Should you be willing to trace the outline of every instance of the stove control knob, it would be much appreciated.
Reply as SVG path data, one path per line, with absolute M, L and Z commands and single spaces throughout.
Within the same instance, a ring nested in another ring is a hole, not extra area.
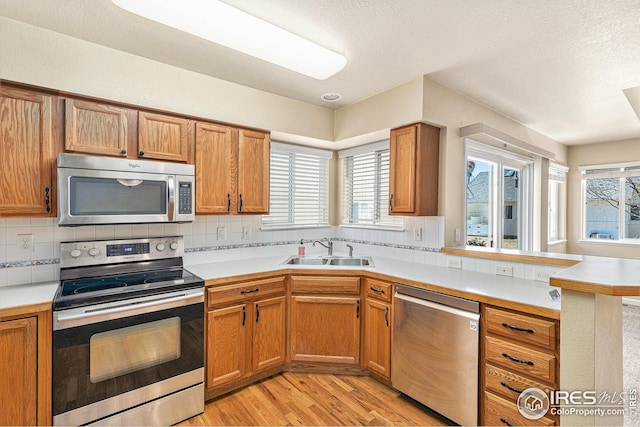
M 82 253 L 81 250 L 77 249 L 74 249 L 70 251 L 70 255 L 72 258 L 76 258 L 80 257 Z
M 176 242 L 172 242 L 170 245 L 170 249 L 175 251 L 176 250 L 178 249 L 178 243 Z
M 90 248 L 88 252 L 90 256 L 94 257 L 98 255 L 100 253 L 99 249 L 95 248 Z
M 156 245 L 156 249 L 159 251 L 164 251 L 165 249 L 165 245 L 162 243 L 160 243 Z

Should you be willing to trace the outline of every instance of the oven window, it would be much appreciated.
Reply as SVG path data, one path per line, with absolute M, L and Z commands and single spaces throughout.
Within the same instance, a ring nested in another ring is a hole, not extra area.
M 70 176 L 70 215 L 122 215 L 139 214 L 162 215 L 167 214 L 167 182 L 163 181 L 135 180 L 121 180 L 109 178 L 97 178 Z
M 180 346 L 181 323 L 179 316 L 95 334 L 90 339 L 90 382 L 96 383 L 170 361 L 178 359 L 181 353 Z

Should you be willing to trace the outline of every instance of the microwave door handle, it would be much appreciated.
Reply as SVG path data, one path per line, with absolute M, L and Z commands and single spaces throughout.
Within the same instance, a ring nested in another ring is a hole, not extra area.
M 175 185 L 174 176 L 168 176 L 168 197 L 169 201 L 168 210 L 168 221 L 175 221 L 174 213 L 175 197 Z
M 135 179 L 116 179 L 116 181 L 122 185 L 129 187 L 134 187 L 139 185 L 143 182 L 145 182 L 143 180 Z

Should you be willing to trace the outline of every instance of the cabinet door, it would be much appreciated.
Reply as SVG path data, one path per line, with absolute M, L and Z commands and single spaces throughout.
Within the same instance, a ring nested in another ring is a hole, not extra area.
M 292 361 L 341 363 L 350 364 L 357 364 L 359 360 L 360 334 L 360 298 L 346 297 L 319 297 L 293 296 L 291 303 L 291 355 Z
M 367 298 L 365 309 L 365 346 L 364 346 L 366 366 L 371 370 L 388 378 L 390 377 L 391 332 L 390 324 L 391 320 L 391 309 L 390 304 L 369 298 Z
M 187 162 L 188 156 L 189 141 L 192 133 L 189 119 L 145 112 L 138 112 L 138 157 L 143 158 L 166 160 L 180 162 Z
M 389 213 L 413 213 L 415 210 L 416 157 L 417 147 L 417 126 L 409 126 L 401 129 L 395 129 L 391 131 L 390 144 Z
M 54 198 L 52 183 L 52 174 L 56 156 L 53 152 L 51 118 L 51 97 L 33 92 L 4 87 L 0 91 L 0 216 L 55 216 L 56 212 L 51 208 Z
M 235 142 L 237 131 L 229 127 L 203 123 L 196 123 L 195 163 L 196 183 L 196 214 L 225 214 L 235 212 L 236 206 L 236 194 L 235 181 L 231 178 L 237 175 L 237 162 L 235 162 L 237 146 Z
M 285 306 L 285 296 L 259 301 L 254 303 L 254 314 L 253 347 L 252 351 L 253 359 L 253 371 L 257 372 L 266 368 L 279 365 L 283 363 L 285 359 L 285 319 L 286 315 Z
M 207 315 L 207 389 L 209 389 L 242 378 L 246 372 L 246 349 L 247 327 L 247 306 L 243 304 L 209 311 Z
M 36 425 L 37 407 L 37 322 L 36 317 L 0 322 L 0 383 L 0 399 L 2 409 L 0 411 L 0 425 Z
M 116 156 L 126 156 L 127 142 L 127 112 L 125 108 L 85 101 L 67 99 L 65 105 L 65 149 L 69 151 Z
M 239 133 L 238 156 L 238 213 L 259 214 L 268 214 L 269 208 L 270 166 L 270 136 L 268 133 L 241 129 Z

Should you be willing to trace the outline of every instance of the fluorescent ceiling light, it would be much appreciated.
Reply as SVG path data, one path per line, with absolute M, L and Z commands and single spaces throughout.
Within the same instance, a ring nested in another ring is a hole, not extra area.
M 320 80 L 327 79 L 342 69 L 346 63 L 345 57 L 326 48 L 311 42 L 217 0 L 110 0 L 116 5 L 130 12 L 238 51 Z

